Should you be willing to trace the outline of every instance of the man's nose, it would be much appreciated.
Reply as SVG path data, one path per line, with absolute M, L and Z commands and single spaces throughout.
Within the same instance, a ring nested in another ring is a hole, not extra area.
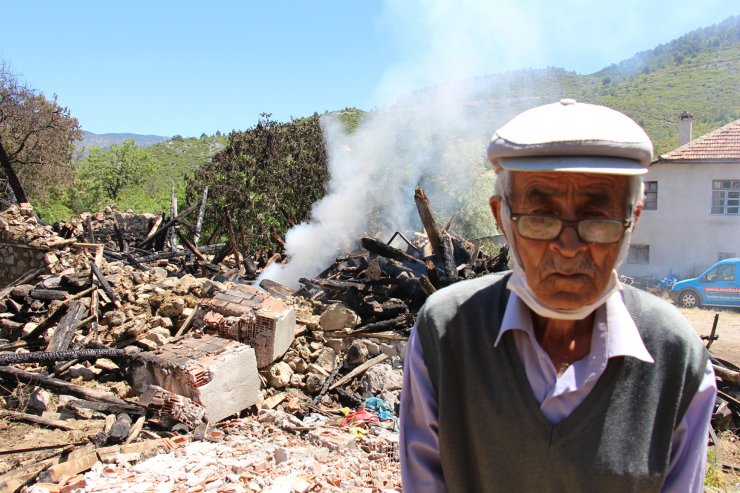
M 581 240 L 576 229 L 576 225 L 566 225 L 559 236 L 551 242 L 551 248 L 553 248 L 559 253 L 565 257 L 572 257 L 587 250 L 588 244 Z

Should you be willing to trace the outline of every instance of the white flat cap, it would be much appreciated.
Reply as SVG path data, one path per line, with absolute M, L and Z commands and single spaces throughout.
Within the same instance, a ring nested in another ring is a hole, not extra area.
M 522 171 L 553 171 L 599 173 L 626 175 L 637 175 L 646 173 L 653 154 L 653 147 L 649 137 L 639 125 L 624 114 L 603 106 L 577 102 L 572 99 L 564 99 L 559 102 L 541 106 L 522 112 L 495 132 L 488 147 L 488 157 L 494 167 Z

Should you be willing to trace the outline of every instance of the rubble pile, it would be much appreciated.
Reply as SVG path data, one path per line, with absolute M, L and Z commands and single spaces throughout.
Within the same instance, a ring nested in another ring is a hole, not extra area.
M 183 436 L 204 446 L 203 441 L 237 442 L 264 432 L 266 416 L 280 416 L 282 439 L 263 437 L 255 453 L 273 450 L 266 443 L 310 443 L 313 448 L 335 450 L 359 444 L 361 457 L 381 461 L 367 472 L 348 473 L 350 465 L 329 474 L 326 465 L 342 459 L 316 452 L 289 471 L 282 471 L 284 460 L 263 460 L 248 480 L 234 472 L 239 480 L 216 485 L 219 491 L 262 491 L 289 478 L 323 491 L 341 491 L 346 485 L 397 488 L 397 417 L 405 344 L 416 313 L 428 295 L 449 283 L 506 268 L 506 249 L 495 258 L 485 255 L 478 244 L 468 243 L 436 225 L 420 188 L 416 199 L 427 234 L 417 234 L 413 243 L 398 233 L 387 244 L 373 238 L 362 238 L 363 250 L 344 255 L 314 279 L 300 279 L 302 287 L 295 291 L 268 280 L 254 281 L 261 269 L 283 257 L 260 252 L 256 260 L 240 254 L 232 233 L 224 243 L 199 246 L 180 230 L 184 217 L 198 208 L 199 203 L 174 216 L 123 214 L 111 208 L 100 214 L 83 215 L 53 229 L 38 223 L 30 206 L 23 204 L 0 213 L 1 238 L 40 251 L 43 263 L 26 271 L 0 290 L 0 423 L 0 438 L 7 447 L 0 451 L 0 489 L 15 489 L 41 481 L 68 492 L 87 481 L 91 492 L 112 468 L 124 475 L 137 470 L 145 451 L 160 453 L 175 448 Z M 54 433 L 29 440 L 12 431 L 11 423 Z M 104 465 L 110 454 L 116 455 L 122 468 Z M 183 446 L 169 453 L 183 454 Z M 232 230 L 226 213 L 226 230 Z

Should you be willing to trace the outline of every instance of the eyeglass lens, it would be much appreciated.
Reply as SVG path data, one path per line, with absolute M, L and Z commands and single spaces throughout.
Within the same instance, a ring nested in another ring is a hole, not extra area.
M 613 220 L 591 219 L 578 221 L 576 225 L 576 230 L 581 240 L 585 242 L 600 243 L 610 243 L 618 241 L 623 235 L 624 227 L 621 222 Z M 558 218 L 543 216 L 531 216 L 523 215 L 516 221 L 519 234 L 529 239 L 544 240 L 551 240 L 557 238 L 564 228 L 564 222 Z

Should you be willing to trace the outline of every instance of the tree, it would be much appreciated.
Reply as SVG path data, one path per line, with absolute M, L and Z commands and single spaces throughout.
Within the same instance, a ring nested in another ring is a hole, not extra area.
M 204 186 L 209 186 L 209 205 L 206 222 L 211 228 L 219 221 L 224 209 L 228 209 L 239 230 L 237 241 L 248 251 L 273 245 L 275 233 L 282 235 L 291 227 L 309 218 L 312 204 L 324 195 L 328 176 L 326 152 L 318 115 L 282 123 L 271 119 L 271 114 L 264 113 L 255 127 L 243 132 L 233 131 L 229 136 L 229 145 L 209 162 L 203 164 L 188 181 L 188 198 L 191 203 L 199 199 Z
M 92 149 L 87 159 L 80 163 L 79 178 L 95 191 L 100 191 L 109 199 L 116 201 L 123 189 L 140 186 L 151 172 L 153 167 L 153 161 L 150 155 L 146 150 L 139 148 L 133 139 L 125 140 L 121 146 L 114 144 L 108 151 L 97 148 Z
M 48 189 L 70 182 L 73 175 L 72 155 L 75 141 L 83 138 L 77 119 L 71 117 L 68 108 L 58 105 L 56 94 L 51 100 L 18 80 L 8 69 L 5 63 L 0 62 L 0 172 L 7 180 L 18 202 L 29 202 L 29 197 L 44 198 Z

